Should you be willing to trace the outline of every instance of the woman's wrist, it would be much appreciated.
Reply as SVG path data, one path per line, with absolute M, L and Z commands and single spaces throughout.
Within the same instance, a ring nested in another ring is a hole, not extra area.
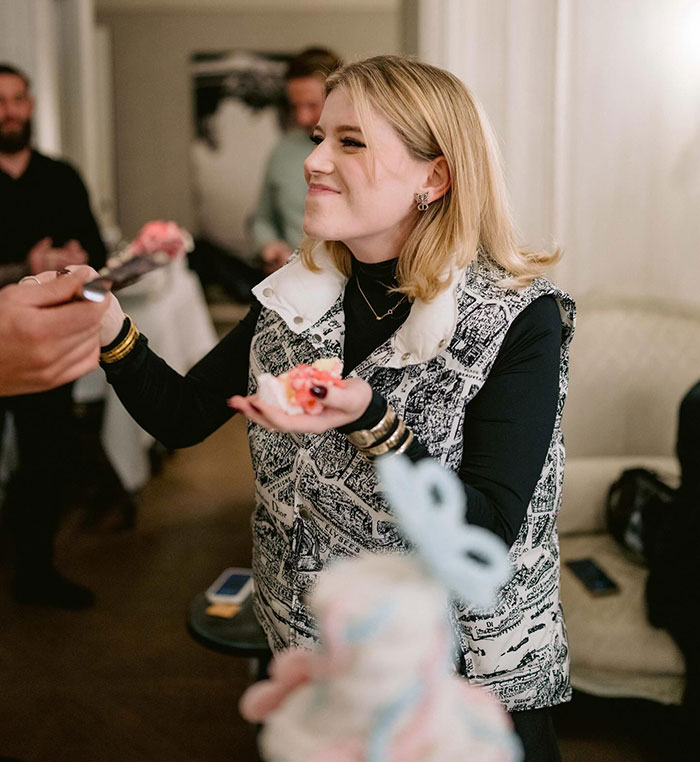
M 370 459 L 388 453 L 403 453 L 410 447 L 413 440 L 413 434 L 403 421 L 379 394 L 374 393 L 373 398 L 363 416 L 358 420 L 339 429 L 360 452 Z M 381 415 L 377 417 L 377 410 L 382 410 Z
M 122 325 L 114 340 L 101 348 L 100 357 L 101 362 L 107 364 L 112 364 L 117 362 L 127 356 L 134 348 L 140 335 L 138 330 L 129 315 L 124 314 Z
M 356 431 L 367 429 L 372 429 L 384 416 L 387 410 L 388 405 L 384 397 L 373 390 L 371 399 L 362 415 L 350 423 L 338 427 L 338 431 L 346 435 Z
M 113 344 L 121 332 L 125 319 L 125 315 L 117 299 L 112 294 L 108 294 L 106 298 L 110 300 L 109 306 L 103 318 L 100 333 L 100 342 L 103 347 Z

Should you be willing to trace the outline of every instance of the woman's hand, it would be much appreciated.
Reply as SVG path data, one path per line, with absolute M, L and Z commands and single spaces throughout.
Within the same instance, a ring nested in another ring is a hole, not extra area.
M 315 387 L 312 391 L 322 405 L 321 414 L 306 414 L 290 415 L 276 407 L 262 402 L 257 395 L 231 397 L 229 405 L 254 422 L 268 429 L 286 432 L 319 433 L 351 423 L 359 418 L 364 414 L 372 399 L 372 390 L 367 382 L 358 378 L 345 379 L 342 387 L 329 387 L 321 386 Z
M 121 330 L 124 322 L 125 316 L 117 299 L 113 294 L 109 293 L 105 299 L 108 303 L 107 309 L 103 318 L 100 331 L 100 346 L 104 347 L 111 343 L 117 336 Z M 76 266 L 68 266 L 66 269 L 73 273 L 79 274 L 81 278 L 88 281 L 99 277 L 99 274 L 91 267 L 87 265 L 78 265 Z

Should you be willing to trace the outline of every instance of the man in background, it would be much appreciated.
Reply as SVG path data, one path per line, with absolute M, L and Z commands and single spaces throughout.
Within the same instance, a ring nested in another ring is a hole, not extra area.
M 90 208 L 87 191 L 78 173 L 67 163 L 50 159 L 31 148 L 31 120 L 34 106 L 27 77 L 17 69 L 7 64 L 0 64 L 0 241 L 0 285 L 18 281 L 24 276 L 48 270 L 59 270 L 69 264 L 89 264 L 98 269 L 104 264 L 106 253 L 98 228 Z
M 325 98 L 325 78 L 342 63 L 338 56 L 325 48 L 308 48 L 290 61 L 286 77 L 287 91 L 293 126 L 280 140 L 269 157 L 261 193 L 253 222 L 253 236 L 255 245 L 260 254 L 264 273 L 268 274 L 285 264 L 291 253 L 301 242 L 304 234 L 302 226 L 307 186 L 304 177 L 303 164 L 313 148 L 310 136 L 320 117 Z
M 104 263 L 106 251 L 90 208 L 87 191 L 78 173 L 67 163 L 48 158 L 31 148 L 31 120 L 34 106 L 27 76 L 13 66 L 0 63 L 0 262 L 0 284 L 16 282 L 25 276 L 87 262 L 98 270 Z M 71 383 L 48 391 L 31 394 L 0 397 L 0 442 L 6 411 L 12 414 L 15 425 L 19 463 L 7 491 L 3 517 L 14 544 L 16 568 L 11 591 L 18 602 L 50 604 L 73 609 L 85 608 L 94 602 L 91 591 L 64 578 L 55 568 L 53 559 L 54 541 L 62 509 L 67 500 L 78 447 L 73 416 Z

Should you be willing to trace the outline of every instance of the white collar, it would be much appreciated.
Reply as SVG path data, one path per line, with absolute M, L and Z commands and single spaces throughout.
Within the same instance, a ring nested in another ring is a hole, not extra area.
M 344 290 L 347 278 L 338 271 L 325 247 L 319 247 L 314 253 L 314 259 L 321 271 L 313 272 L 305 267 L 299 256 L 293 258 L 287 265 L 270 275 L 253 289 L 253 293 L 263 306 L 277 313 L 295 334 L 300 334 L 314 325 L 335 303 Z M 430 302 L 415 300 L 407 319 L 391 338 L 392 355 L 386 364 L 390 367 L 399 367 L 428 361 L 441 352 L 449 343 L 456 329 L 457 315 L 457 288 L 462 274 L 458 272 L 452 276 L 449 286 Z

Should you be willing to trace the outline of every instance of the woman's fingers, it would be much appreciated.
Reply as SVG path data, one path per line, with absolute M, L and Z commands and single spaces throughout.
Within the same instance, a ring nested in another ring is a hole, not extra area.
M 314 395 L 325 408 L 329 408 L 356 415 L 351 420 L 358 418 L 365 412 L 372 398 L 372 390 L 367 382 L 359 378 L 350 378 L 343 381 L 342 387 L 332 385 L 321 387 L 326 390 L 325 395 Z
M 229 400 L 229 406 L 241 413 L 254 422 L 268 429 L 275 429 L 274 425 L 269 421 L 265 417 L 260 410 L 255 407 L 253 402 L 251 401 L 252 397 L 247 397 L 236 395 Z
M 309 433 L 319 434 L 331 429 L 347 424 L 358 418 L 366 409 L 366 405 L 357 413 L 329 407 L 323 408 L 319 414 L 306 414 L 290 415 L 276 407 L 262 402 L 255 394 L 247 397 L 237 396 L 232 397 L 229 401 L 230 406 L 243 414 L 252 421 L 268 429 L 284 432 Z M 371 388 L 369 394 L 371 399 Z
M 310 432 L 308 421 L 312 416 L 302 415 L 292 416 L 287 414 L 275 407 L 261 402 L 256 394 L 245 397 L 236 395 L 229 400 L 229 405 L 254 422 L 268 429 L 286 432 Z M 325 430 L 326 427 L 319 430 Z
M 268 429 L 286 432 L 311 433 L 319 434 L 331 429 L 353 422 L 364 414 L 372 399 L 372 390 L 367 382 L 358 378 L 344 380 L 342 387 L 332 385 L 315 388 L 314 395 L 319 402 L 320 410 L 319 414 L 308 414 L 290 415 L 278 408 L 261 401 L 256 395 L 232 397 L 229 401 L 230 406 L 240 412 L 252 421 Z

